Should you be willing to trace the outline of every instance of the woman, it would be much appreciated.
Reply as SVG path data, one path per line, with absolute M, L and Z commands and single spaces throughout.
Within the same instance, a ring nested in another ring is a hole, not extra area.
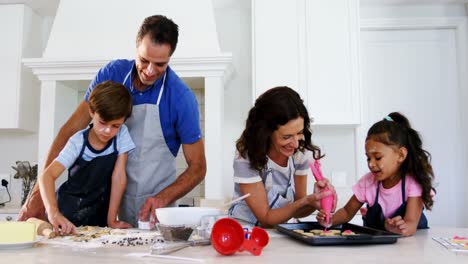
M 232 205 L 229 211 L 230 216 L 261 226 L 268 227 L 285 222 L 292 218 L 298 218 L 307 216 L 320 207 L 320 199 L 329 195 L 334 195 L 334 189 L 326 180 L 315 183 L 314 194 L 307 195 L 307 173 L 309 169 L 308 160 L 311 157 L 316 160 L 322 157 L 320 149 L 311 143 L 310 117 L 298 93 L 288 87 L 276 87 L 267 91 L 257 99 L 254 106 L 249 112 L 244 131 L 236 143 L 237 152 L 234 161 L 234 179 L 235 185 L 234 198 L 250 193 L 248 198 Z M 333 191 L 318 192 L 327 186 Z

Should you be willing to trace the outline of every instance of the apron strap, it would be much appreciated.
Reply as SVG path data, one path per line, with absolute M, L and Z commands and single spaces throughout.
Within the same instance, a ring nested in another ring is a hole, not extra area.
M 85 148 L 87 144 L 89 131 L 91 129 L 92 125 L 92 123 L 91 123 L 86 131 L 84 131 L 82 135 L 83 135 L 83 142 L 82 147 L 79 153 L 78 157 L 70 167 L 71 168 L 73 168 L 80 159 L 82 156 L 84 152 Z
M 165 84 L 165 82 L 167 74 L 167 68 L 163 77 L 163 81 L 161 87 L 161 88 L 157 101 L 156 105 L 159 107 L 159 105 L 163 92 Z
M 117 135 L 115 135 L 112 140 L 113 140 L 114 150 L 114 152 L 118 153 L 117 144 Z
M 402 185 L 401 189 L 402 197 L 402 201 L 404 204 L 405 200 L 405 176 L 403 176 L 401 180 L 402 182 L 401 187 Z
M 374 201 L 374 205 L 376 205 L 378 203 L 378 199 L 380 186 L 381 181 L 378 181 L 377 186 L 376 196 Z
M 133 65 L 132 67 L 128 73 L 127 72 L 126 78 L 125 76 L 123 83 L 121 84 L 125 85 L 125 83 L 128 79 L 129 78 L 133 68 Z M 129 84 L 130 90 L 133 90 L 133 86 L 131 82 L 130 81 L 130 86 Z

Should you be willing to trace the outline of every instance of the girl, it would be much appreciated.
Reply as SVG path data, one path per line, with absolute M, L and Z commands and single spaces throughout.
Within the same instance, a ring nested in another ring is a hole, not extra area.
M 297 92 L 287 87 L 277 87 L 267 91 L 258 98 L 249 113 L 245 128 L 236 145 L 237 151 L 234 161 L 234 180 L 235 184 L 234 199 L 249 193 L 250 195 L 246 200 L 233 204 L 229 210 L 230 216 L 258 225 L 267 227 L 285 222 L 294 217 L 305 217 L 320 207 L 319 200 L 326 196 L 331 195 L 333 191 L 318 193 L 319 189 L 329 185 L 327 180 L 316 183 L 314 193 L 307 196 L 307 172 L 309 168 L 307 157 L 313 156 L 314 160 L 322 157 L 320 149 L 311 143 L 310 119 L 302 100 Z
M 434 177 L 432 167 L 430 163 L 430 154 L 422 148 L 422 143 L 419 133 L 411 128 L 408 118 L 397 112 L 393 112 L 370 128 L 367 135 L 365 146 L 368 166 L 371 171 L 362 177 L 353 187 L 354 194 L 345 206 L 333 215 L 331 224 L 336 225 L 348 222 L 366 202 L 367 206 L 367 214 L 363 217 L 365 226 L 385 230 L 407 236 L 413 235 L 417 229 L 428 228 L 427 220 L 423 212 L 423 206 L 430 210 L 433 204 L 431 192 L 433 188 L 432 183 Z M 317 217 L 321 224 L 325 225 L 324 212 L 320 212 Z

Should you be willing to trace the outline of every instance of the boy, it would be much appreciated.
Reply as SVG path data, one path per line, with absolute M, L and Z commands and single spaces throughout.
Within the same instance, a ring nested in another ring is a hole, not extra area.
M 89 128 L 79 131 L 71 137 L 59 155 L 45 170 L 39 178 L 40 193 L 44 202 L 48 218 L 56 230 L 60 230 L 61 234 L 76 233 L 76 227 L 81 225 L 106 226 L 114 228 L 126 228 L 131 227 L 128 223 L 117 220 L 118 209 L 126 186 L 126 165 L 128 152 L 136 148 L 124 123 L 131 114 L 133 105 L 131 96 L 126 87 L 116 82 L 107 81 L 97 85 L 90 95 L 89 100 L 89 113 L 92 119 Z M 67 181 L 60 186 L 55 194 L 55 181 L 66 168 L 69 172 Z

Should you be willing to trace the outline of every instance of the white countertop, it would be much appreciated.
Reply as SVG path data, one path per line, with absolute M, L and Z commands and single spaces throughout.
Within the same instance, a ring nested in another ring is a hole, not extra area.
M 432 240 L 433 236 L 447 237 L 460 236 L 468 236 L 468 228 L 446 228 L 434 227 L 430 229 L 418 231 L 416 235 L 406 238 L 399 238 L 397 243 L 381 245 L 327 246 L 320 247 L 307 245 L 278 233 L 274 230 L 268 230 L 272 235 L 269 243 L 260 256 L 254 256 L 247 252 L 239 252 L 231 256 L 220 256 L 211 246 L 193 247 L 183 249 L 169 255 L 174 256 L 194 258 L 204 260 L 204 263 L 279 263 L 283 264 L 294 263 L 340 263 L 378 263 L 382 264 L 389 263 L 445 263 L 449 264 L 468 263 L 468 253 L 456 253 L 448 250 L 438 243 Z M 127 255 L 134 253 L 149 253 L 149 246 L 133 247 L 111 247 L 87 249 L 75 249 L 67 247 L 47 245 L 39 243 L 32 248 L 16 250 L 0 250 L 0 258 L 2 263 L 46 263 L 55 264 L 111 263 L 115 264 L 136 262 L 151 263 L 191 263 L 187 261 L 161 259 L 150 257 L 132 257 Z

